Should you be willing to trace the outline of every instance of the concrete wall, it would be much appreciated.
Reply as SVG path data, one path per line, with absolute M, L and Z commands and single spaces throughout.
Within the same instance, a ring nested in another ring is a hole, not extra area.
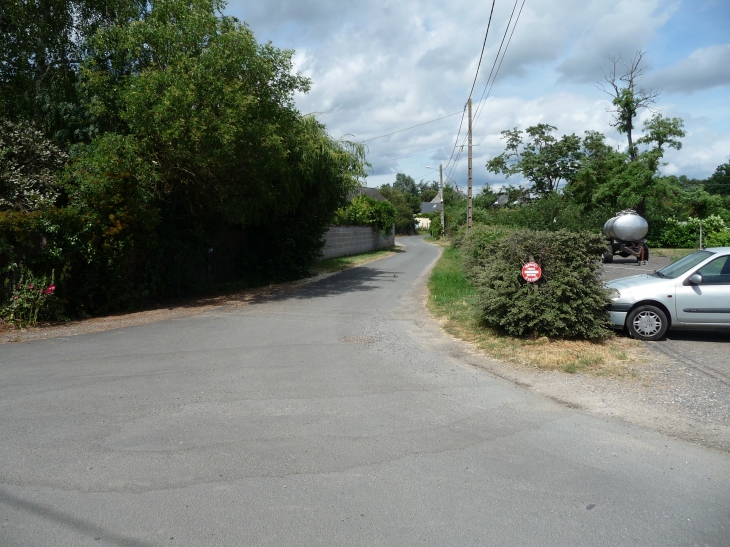
M 322 259 L 353 255 L 381 249 L 394 247 L 395 243 L 394 228 L 389 237 L 383 237 L 380 231 L 377 231 L 370 227 L 352 226 L 331 226 L 325 236 L 325 245 Z

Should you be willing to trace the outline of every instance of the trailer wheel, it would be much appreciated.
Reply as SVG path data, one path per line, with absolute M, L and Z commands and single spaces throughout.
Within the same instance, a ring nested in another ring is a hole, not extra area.
M 613 254 L 609 253 L 604 253 L 602 256 L 602 263 L 612 263 L 613 261 Z

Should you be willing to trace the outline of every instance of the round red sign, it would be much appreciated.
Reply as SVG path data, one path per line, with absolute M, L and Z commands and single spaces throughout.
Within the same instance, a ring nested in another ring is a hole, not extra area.
M 541 267 L 537 263 L 533 262 L 528 262 L 523 266 L 522 271 L 522 276 L 526 281 L 530 282 L 534 282 L 538 281 L 541 277 L 542 273 Z

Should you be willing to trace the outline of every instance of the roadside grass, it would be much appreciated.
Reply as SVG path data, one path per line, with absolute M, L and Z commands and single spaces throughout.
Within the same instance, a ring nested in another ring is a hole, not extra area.
M 456 337 L 471 343 L 491 357 L 499 360 L 540 369 L 570 373 L 584 373 L 596 376 L 630 378 L 637 377 L 635 366 L 644 361 L 641 344 L 634 340 L 622 337 L 612 337 L 605 341 L 597 343 L 577 340 L 555 340 L 544 337 L 533 339 L 519 338 L 506 335 L 480 325 L 477 301 L 477 290 L 466 279 L 462 270 L 460 252 L 445 242 L 443 255 L 434 268 L 428 283 L 429 293 L 428 308 L 447 332 Z
M 356 255 L 327 259 L 317 262 L 313 269 L 315 273 L 332 273 L 341 271 L 368 263 L 400 252 L 399 247 L 375 251 Z
M 658 248 L 656 249 L 651 249 L 650 251 L 654 256 L 661 257 L 665 257 L 669 258 L 674 261 L 682 258 L 696 251 L 696 249 L 684 249 L 662 248 Z

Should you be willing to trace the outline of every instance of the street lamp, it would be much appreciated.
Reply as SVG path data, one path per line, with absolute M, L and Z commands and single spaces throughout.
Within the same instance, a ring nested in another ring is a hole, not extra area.
M 439 165 L 440 181 L 440 213 L 441 227 L 442 237 L 445 237 L 445 221 L 444 206 L 443 183 L 443 173 L 442 164 Z M 431 169 L 436 169 L 426 165 L 426 168 Z

